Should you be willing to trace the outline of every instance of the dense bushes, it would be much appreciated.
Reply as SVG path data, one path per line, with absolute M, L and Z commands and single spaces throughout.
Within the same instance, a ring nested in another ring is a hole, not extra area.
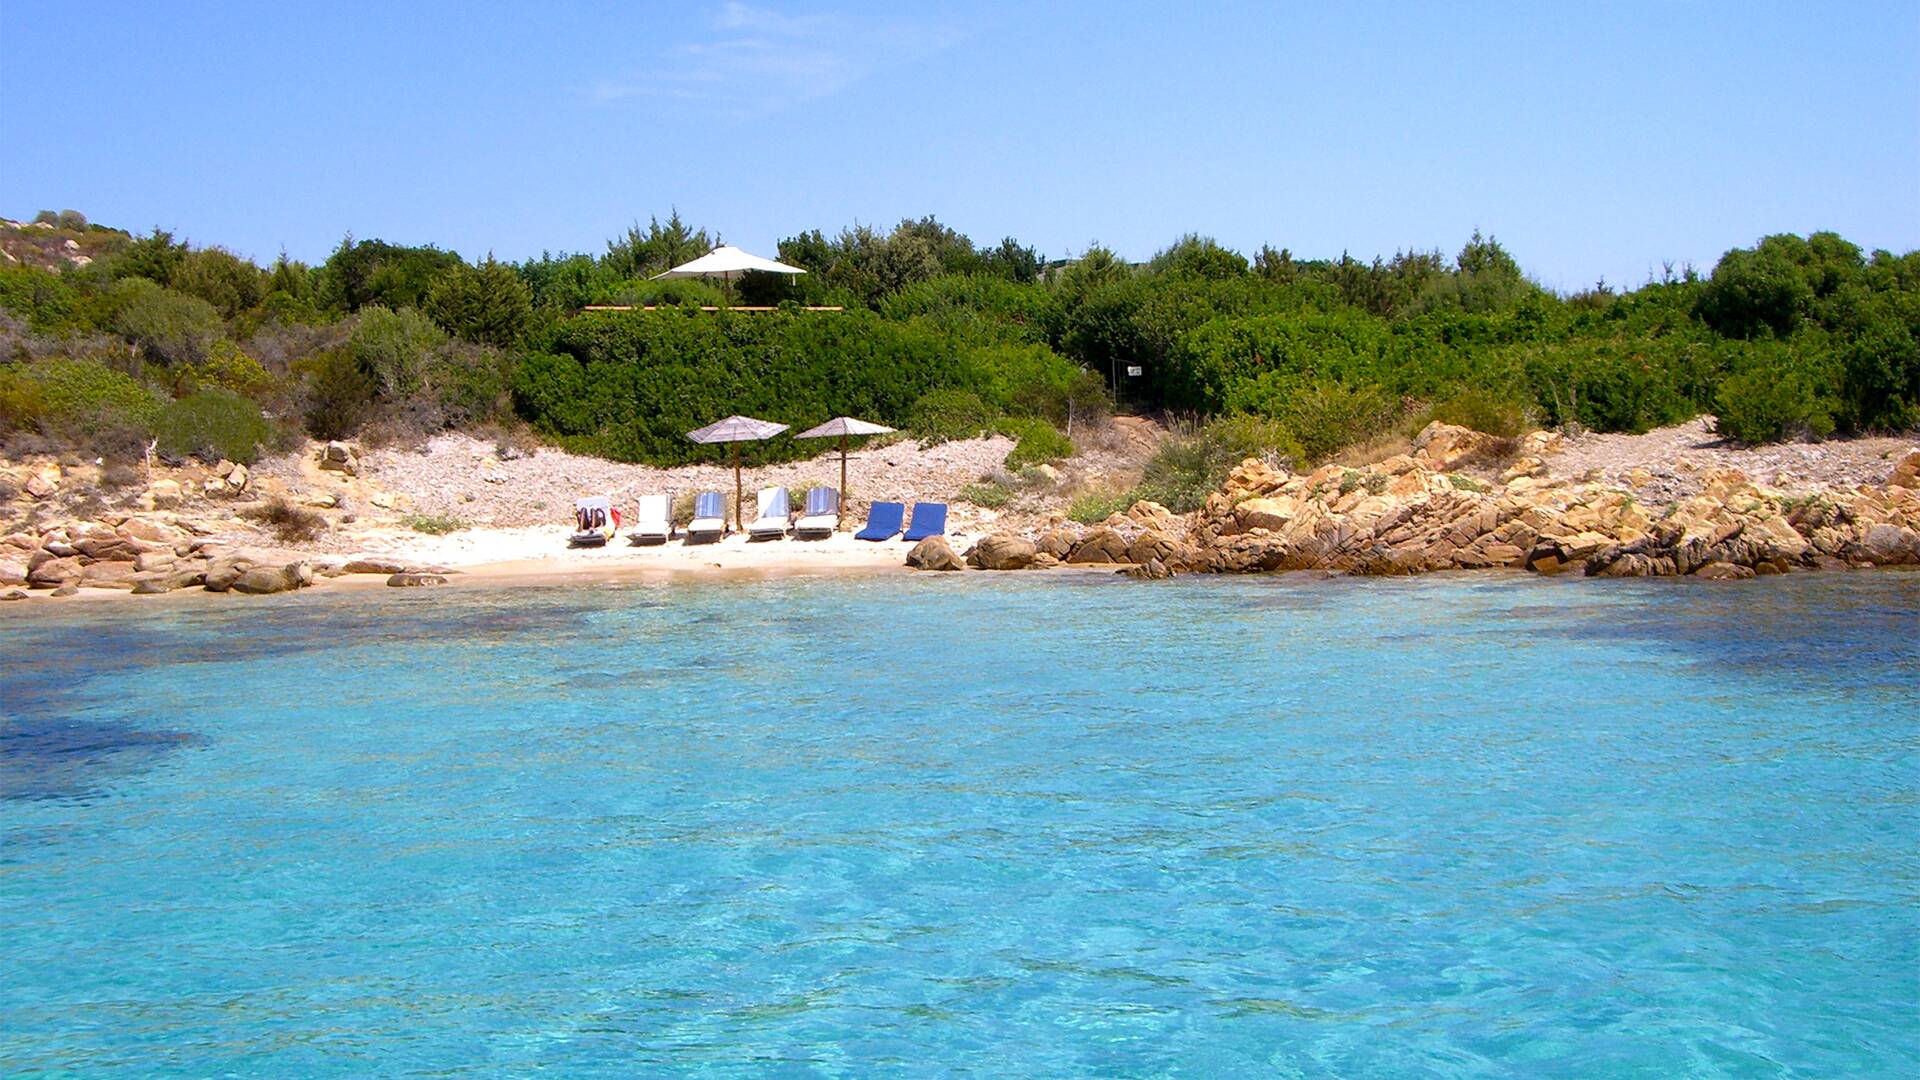
M 213 343 L 221 337 L 224 327 L 219 311 L 205 300 L 178 292 L 142 278 L 128 278 L 118 283 L 110 297 L 114 312 L 109 327 L 140 349 L 144 356 L 163 365 L 192 363 L 203 359 Z
M 1016 447 L 1005 457 L 1006 468 L 1017 470 L 1027 466 L 1051 462 L 1070 457 L 1076 450 L 1071 440 L 1048 421 L 1035 418 L 1004 418 L 994 426 L 998 433 L 1016 440 Z
M 1146 465 L 1141 485 L 1132 495 L 1163 504 L 1178 514 L 1200 508 L 1210 493 L 1218 489 L 1232 467 L 1249 457 L 1260 457 L 1278 463 L 1296 464 L 1304 460 L 1304 452 L 1289 429 L 1272 421 L 1245 415 L 1224 417 L 1168 439 Z
M 1504 434 L 1534 423 L 1633 432 L 1715 411 L 1728 435 L 1748 441 L 1920 425 L 1920 254 L 1865 253 L 1835 235 L 1771 236 L 1725 256 L 1706 279 L 1687 271 L 1620 293 L 1602 283 L 1564 299 L 1537 286 L 1495 239 L 1476 235 L 1454 256 L 1411 250 L 1386 259 L 1309 260 L 1267 246 L 1251 261 L 1203 236 L 1185 235 L 1141 265 L 1095 245 L 1074 262 L 1048 262 L 1010 238 L 982 247 L 928 216 L 889 229 L 808 230 L 780 241 L 781 258 L 810 270 L 805 277 L 751 276 L 725 291 L 711 281 L 651 281 L 651 274 L 708 250 L 713 235 L 673 216 L 619 236 L 602 256 L 560 254 L 513 265 L 465 261 L 449 250 L 348 238 L 317 268 L 281 256 L 268 271 L 223 249 L 191 246 L 160 230 L 138 237 L 92 225 L 75 234 L 93 261 L 58 273 L 17 266 L 0 274 L 0 424 L 108 446 L 154 430 L 166 407 L 174 447 L 195 423 L 247 427 L 237 403 L 302 422 L 315 437 L 410 436 L 517 416 L 574 450 L 666 465 L 711 456 L 683 433 L 732 412 L 762 415 L 800 428 L 846 413 L 942 440 L 998 429 L 1016 437 L 1015 462 L 1048 461 L 1112 404 L 1213 419 L 1172 446 L 1150 485 L 1176 503 L 1191 500 L 1237 443 L 1312 462 L 1382 435 L 1398 438 L 1430 416 Z M 785 437 L 745 449 L 752 460 L 791 458 L 817 449 Z M 613 300 L 681 309 L 577 316 L 582 305 Z M 699 313 L 731 291 L 734 302 L 779 305 L 771 314 Z M 794 302 L 844 304 L 844 313 L 802 313 Z
M 206 461 L 216 461 L 223 458 L 251 465 L 272 435 L 272 429 L 255 403 L 227 390 L 209 387 L 169 403 L 158 414 L 154 429 L 160 452 L 172 458 L 197 457 Z

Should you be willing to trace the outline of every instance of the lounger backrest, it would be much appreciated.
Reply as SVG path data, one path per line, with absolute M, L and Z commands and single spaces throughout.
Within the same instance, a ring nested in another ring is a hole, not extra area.
M 905 514 L 905 505 L 899 502 L 875 502 L 870 507 L 868 529 L 878 528 L 884 531 L 899 531 Z
M 655 524 L 667 521 L 670 515 L 670 498 L 664 494 L 641 495 L 638 506 L 638 519 L 640 524 Z
M 805 515 L 810 517 L 833 515 L 838 511 L 838 490 L 832 487 L 816 486 L 807 491 L 805 499 Z
M 948 507 L 943 503 L 917 502 L 914 506 L 909 527 L 907 531 L 911 534 L 926 535 L 940 535 L 944 532 Z
M 784 519 L 790 514 L 790 499 L 787 489 L 783 487 L 773 487 L 761 490 L 758 494 L 758 509 L 760 519 Z
M 725 514 L 724 502 L 722 494 L 718 492 L 703 492 L 696 496 L 694 512 L 694 519 L 714 519 L 723 518 Z

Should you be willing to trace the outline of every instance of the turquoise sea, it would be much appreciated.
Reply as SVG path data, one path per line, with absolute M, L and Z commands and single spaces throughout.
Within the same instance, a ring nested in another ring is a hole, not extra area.
M 210 604 L 85 603 L 0 621 L 0 1075 L 280 1077 L 462 1075 L 1443 1077 L 1912 1076 L 1920 1054 L 1920 575 L 1879 571 L 1718 584 L 1468 575 L 1420 579 L 1184 578 L 1155 584 L 1067 574 L 941 575 L 294 595 Z

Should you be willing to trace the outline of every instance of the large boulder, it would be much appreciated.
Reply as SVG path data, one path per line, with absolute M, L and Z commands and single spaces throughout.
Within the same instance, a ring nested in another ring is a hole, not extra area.
M 1149 500 L 1137 500 L 1126 512 L 1126 517 L 1134 523 L 1144 528 L 1164 528 L 1173 520 L 1174 514 L 1165 505 Z
M 1063 559 L 1071 552 L 1078 538 L 1072 531 L 1065 529 L 1053 529 L 1042 536 L 1036 543 L 1037 552 L 1051 556 L 1057 560 Z
M 979 541 L 967 553 L 967 563 L 979 569 L 994 570 L 1016 570 L 1025 569 L 1033 565 L 1038 552 L 1035 543 L 1005 534 L 995 534 Z
M 349 561 L 339 569 L 341 574 L 376 574 L 389 576 L 407 571 L 408 565 L 400 559 L 382 556 L 363 556 Z
M 1188 548 L 1157 530 L 1149 530 L 1136 536 L 1127 549 L 1126 558 L 1128 562 L 1142 566 L 1157 561 L 1170 568 L 1186 566 L 1189 558 Z
M 80 579 L 82 586 L 98 588 L 130 588 L 136 572 L 132 562 L 124 561 L 103 561 L 88 564 L 82 567 Z
M 1899 565 L 1920 562 L 1920 534 L 1893 524 L 1881 523 L 1866 527 L 1847 553 L 1856 561 L 1870 562 L 1877 566 Z
M 35 500 L 45 500 L 55 494 L 59 489 L 62 476 L 60 468 L 56 465 L 49 464 L 30 472 L 22 486 L 25 493 Z
M 1128 541 L 1113 529 L 1103 527 L 1091 531 L 1079 540 L 1065 561 L 1071 564 L 1115 564 L 1128 562 Z
M 942 536 L 930 536 L 919 541 L 909 552 L 906 558 L 906 565 L 916 569 L 938 571 L 957 571 L 963 569 L 964 563 Z
M 1469 457 L 1489 451 L 1505 440 L 1461 426 L 1448 424 L 1437 420 L 1428 424 L 1414 440 L 1415 457 L 1424 462 L 1434 471 L 1447 472 Z
M 0 585 L 23 585 L 27 583 L 27 567 L 25 561 L 0 560 Z
M 1897 462 L 1889 479 L 1889 486 L 1911 489 L 1920 489 L 1920 451 L 1912 451 Z
M 206 569 L 203 584 L 208 591 L 225 592 L 232 588 L 241 575 L 254 566 L 254 560 L 243 556 L 224 556 L 212 561 Z
M 447 584 L 448 580 L 446 576 L 437 573 L 417 572 L 404 572 L 391 575 L 386 582 L 388 586 L 401 588 L 438 586 Z
M 1300 501 L 1286 494 L 1268 497 L 1258 497 L 1246 500 L 1234 508 L 1234 518 L 1237 525 L 1243 530 L 1263 529 L 1277 532 L 1283 530 L 1300 511 Z
M 155 508 L 174 507 L 180 505 L 184 497 L 183 489 L 178 481 L 171 479 L 161 479 L 153 482 L 147 491 Z
M 55 588 L 70 582 L 77 582 L 81 576 L 82 568 L 77 557 L 37 557 L 28 563 L 27 584 L 37 588 Z
M 255 595 L 276 593 L 295 590 L 312 582 L 311 572 L 304 562 L 295 562 L 276 567 L 255 566 L 240 573 L 231 584 L 232 591 Z

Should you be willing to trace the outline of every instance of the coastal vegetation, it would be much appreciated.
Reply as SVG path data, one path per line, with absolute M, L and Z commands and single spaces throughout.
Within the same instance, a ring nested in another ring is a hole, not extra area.
M 683 433 L 726 413 L 749 413 L 803 428 L 845 413 L 886 423 L 928 442 L 999 432 L 1015 440 L 1009 471 L 1072 455 L 1075 436 L 1116 406 L 1187 419 L 1131 495 L 1190 510 L 1247 455 L 1310 466 L 1352 447 L 1406 439 L 1434 419 L 1508 437 L 1532 427 L 1637 432 L 1712 412 L 1723 435 L 1750 443 L 1920 426 L 1920 253 L 1867 252 L 1832 233 L 1772 236 L 1726 254 L 1709 273 L 1671 269 L 1631 290 L 1597 284 L 1566 296 L 1538 286 L 1494 238 L 1475 234 L 1455 253 L 1404 251 L 1388 259 L 1305 259 L 1267 246 L 1249 258 L 1202 236 L 1183 236 L 1140 265 L 1096 244 L 1072 260 L 1049 260 L 1011 238 L 981 246 L 930 217 L 879 229 L 806 230 L 779 242 L 779 258 L 810 271 L 797 279 L 751 274 L 731 288 L 731 302 L 772 311 L 701 311 L 724 298 L 709 282 L 653 282 L 650 275 L 702 253 L 719 238 L 672 215 L 615 237 L 601 254 L 547 254 L 518 263 L 350 236 L 316 267 L 282 256 L 265 268 L 222 248 L 104 228 L 69 210 L 0 229 L 11 259 L 0 272 L 0 436 L 14 453 L 69 449 L 127 462 L 145 453 L 247 462 L 303 437 L 398 442 L 445 430 L 528 430 L 569 451 L 670 466 L 710 456 Z M 783 437 L 747 449 L 750 464 L 799 458 L 821 449 Z M 603 304 L 653 305 L 653 310 L 582 311 Z

